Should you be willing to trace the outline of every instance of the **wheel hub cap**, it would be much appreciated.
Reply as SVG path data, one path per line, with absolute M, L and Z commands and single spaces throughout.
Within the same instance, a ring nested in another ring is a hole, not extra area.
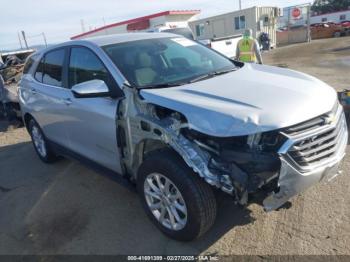
M 32 129 L 32 136 L 34 144 L 39 154 L 43 157 L 45 157 L 47 153 L 46 151 L 46 147 L 45 142 L 40 130 L 35 126 Z
M 176 231 L 180 230 L 185 227 L 187 220 L 187 210 L 185 202 L 181 193 L 171 180 L 160 174 L 156 173 L 151 173 L 153 174 L 148 175 L 144 183 L 144 191 L 145 197 L 147 204 L 155 218 L 165 227 Z

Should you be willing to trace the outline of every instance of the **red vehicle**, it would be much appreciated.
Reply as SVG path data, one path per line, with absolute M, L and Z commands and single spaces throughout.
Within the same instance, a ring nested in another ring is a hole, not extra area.
M 313 39 L 330 38 L 334 37 L 338 37 L 342 36 L 344 32 L 344 28 L 339 24 L 337 24 L 332 22 L 328 22 L 326 23 L 320 23 L 312 24 L 311 27 L 311 38 Z
M 343 34 L 341 35 L 346 36 L 350 36 L 350 22 L 348 19 L 347 21 L 343 21 L 338 24 L 343 28 Z
M 340 22 L 340 24 L 341 26 L 346 28 L 350 28 L 350 21 L 344 21 Z

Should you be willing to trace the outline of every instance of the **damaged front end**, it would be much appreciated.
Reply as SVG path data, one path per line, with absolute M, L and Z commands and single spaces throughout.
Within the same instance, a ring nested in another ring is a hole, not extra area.
M 176 151 L 192 169 L 208 183 L 233 196 L 236 201 L 241 204 L 247 204 L 249 194 L 255 192 L 264 185 L 270 185 L 272 194 L 264 200 L 264 206 L 266 210 L 272 210 L 281 206 L 291 197 L 301 192 L 324 177 L 336 174 L 339 161 L 343 158 L 347 140 L 347 131 L 342 109 L 338 107 L 330 113 L 335 116 L 331 123 L 323 121 L 327 114 L 318 118 L 287 129 L 264 132 L 251 135 L 230 137 L 216 137 L 204 134 L 190 128 L 186 118 L 183 114 L 164 107 L 146 102 L 136 89 L 124 87 L 125 99 L 119 104 L 117 123 L 118 127 L 119 145 L 124 172 L 132 180 L 136 179 L 138 169 L 147 153 L 162 147 L 169 147 Z
M 273 182 L 278 176 L 280 168 L 280 160 L 277 151 L 284 141 L 284 137 L 277 132 L 267 132 L 262 134 L 258 134 L 246 136 L 230 137 L 225 138 L 208 136 L 197 132 L 193 130 L 186 129 L 184 132 L 185 137 L 199 146 L 201 150 L 209 151 L 210 155 L 208 162 L 208 166 L 209 170 L 223 181 L 227 181 L 225 185 L 220 186 L 222 190 L 235 196 L 236 201 L 241 204 L 248 204 L 248 194 L 255 192 L 262 186 Z
M 281 162 L 281 166 L 278 183 L 279 191 L 270 195 L 263 203 L 266 210 L 273 210 L 279 207 L 293 196 L 304 191 L 311 186 L 317 183 L 323 179 L 330 181 L 340 173 L 339 168 L 341 162 L 344 157 L 348 139 L 348 133 L 346 121 L 342 106 L 337 103 L 332 111 L 328 113 L 289 128 L 282 130 L 282 134 L 288 139 L 279 150 Z

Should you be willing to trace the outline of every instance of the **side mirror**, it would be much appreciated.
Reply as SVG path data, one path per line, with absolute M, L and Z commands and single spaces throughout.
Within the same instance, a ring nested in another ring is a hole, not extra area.
M 85 98 L 102 97 L 106 97 L 110 96 L 110 92 L 108 87 L 104 81 L 102 80 L 95 79 L 74 85 L 71 89 L 73 93 L 76 98 Z

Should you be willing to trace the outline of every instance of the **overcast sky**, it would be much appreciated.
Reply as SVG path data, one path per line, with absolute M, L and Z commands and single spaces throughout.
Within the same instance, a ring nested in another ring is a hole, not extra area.
M 210 16 L 216 14 L 237 10 L 239 0 L 1 0 L 0 6 L 2 11 L 0 17 L 0 50 L 6 49 L 19 48 L 18 34 L 21 30 L 25 31 L 28 37 L 29 45 L 39 44 L 43 44 L 43 38 L 38 35 L 45 31 L 47 39 L 49 43 L 55 43 L 67 40 L 73 35 L 81 33 L 81 20 L 83 18 L 86 30 L 104 25 L 104 19 L 107 24 L 150 14 L 162 11 L 172 10 L 201 9 L 201 17 Z M 282 7 L 306 3 L 312 0 L 242 0 L 242 8 L 254 6 L 277 6 Z

